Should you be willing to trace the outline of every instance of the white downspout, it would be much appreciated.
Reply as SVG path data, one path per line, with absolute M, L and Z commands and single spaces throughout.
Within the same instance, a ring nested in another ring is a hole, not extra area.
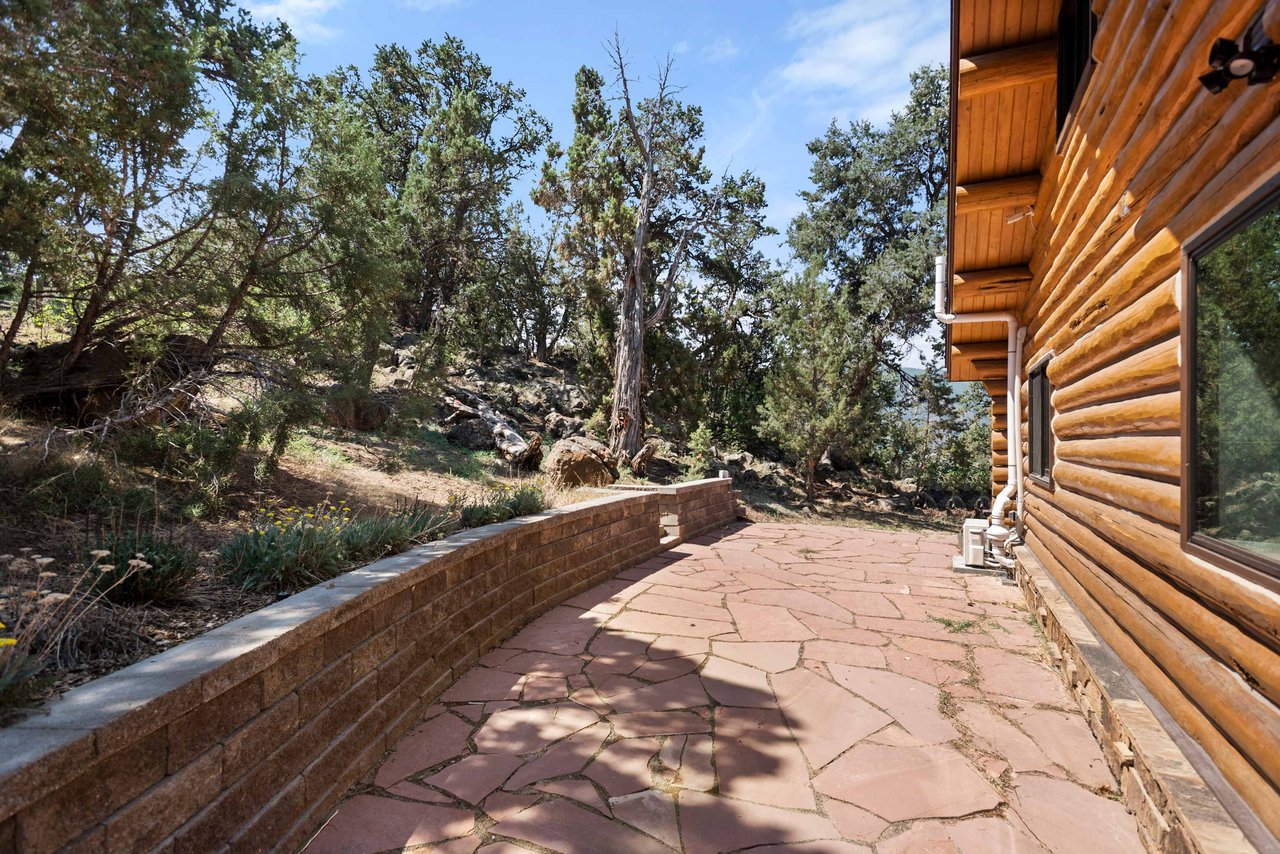
M 988 541 L 1002 544 L 1009 538 L 1010 530 L 1002 525 L 1006 509 L 1015 491 L 1018 495 L 1016 506 L 1021 519 L 1022 503 L 1020 421 L 1020 396 L 1019 379 L 1021 359 L 1021 345 L 1025 335 L 1016 315 L 1011 311 L 960 314 L 947 313 L 944 308 L 945 300 L 946 258 L 938 255 L 935 260 L 935 317 L 944 325 L 964 323 L 995 322 L 1006 323 L 1008 332 L 1006 383 L 1007 432 L 1009 439 L 1009 459 L 1005 485 L 993 504 L 986 534 Z

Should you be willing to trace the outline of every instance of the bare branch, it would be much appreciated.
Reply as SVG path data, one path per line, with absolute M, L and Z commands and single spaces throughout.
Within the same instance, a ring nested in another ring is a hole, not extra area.
M 611 58 L 615 66 L 622 91 L 624 104 L 623 116 L 634 141 L 640 151 L 642 158 L 646 163 L 650 162 L 648 147 L 639 130 L 629 89 L 629 83 L 621 38 L 619 32 L 615 30 L 614 38 L 610 44 Z

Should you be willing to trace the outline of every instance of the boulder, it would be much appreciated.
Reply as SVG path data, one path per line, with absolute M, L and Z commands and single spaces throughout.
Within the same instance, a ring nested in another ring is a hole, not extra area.
M 584 436 L 574 436 L 556 442 L 545 460 L 544 469 L 555 484 L 563 486 L 607 486 L 618 479 L 618 467 L 604 444 Z
M 557 438 L 567 438 L 583 433 L 584 425 L 582 419 L 563 415 L 558 412 L 552 411 L 545 418 L 545 430 Z
M 446 434 L 446 438 L 451 442 L 471 450 L 494 450 L 495 444 L 492 430 L 484 420 L 478 418 L 463 420 L 454 425 Z

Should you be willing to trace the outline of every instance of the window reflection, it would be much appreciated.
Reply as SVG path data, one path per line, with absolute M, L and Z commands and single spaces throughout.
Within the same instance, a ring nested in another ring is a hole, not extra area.
M 1195 422 L 1193 471 L 1194 531 L 1260 556 L 1280 560 L 1280 199 L 1273 199 L 1269 207 L 1195 259 Z

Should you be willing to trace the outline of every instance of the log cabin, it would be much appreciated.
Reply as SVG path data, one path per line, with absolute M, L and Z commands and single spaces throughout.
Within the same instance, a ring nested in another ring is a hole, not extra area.
M 967 522 L 957 569 L 1005 572 L 1021 584 L 1054 658 L 1085 710 L 1151 851 L 1280 851 L 1280 458 L 1280 58 L 1280 0 L 952 0 L 950 187 L 947 254 L 937 260 L 937 313 L 945 331 L 950 379 L 982 382 L 991 395 L 993 502 L 990 519 Z

